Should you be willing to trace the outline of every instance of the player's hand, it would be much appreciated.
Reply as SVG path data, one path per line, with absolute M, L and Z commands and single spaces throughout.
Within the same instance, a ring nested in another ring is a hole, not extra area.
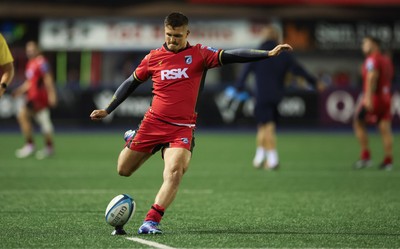
M 279 55 L 281 52 L 286 51 L 291 51 L 294 49 L 288 44 L 280 44 L 278 45 L 273 49 L 268 52 L 268 56 L 270 57 Z
M 232 99 L 240 101 L 246 101 L 250 97 L 248 93 L 246 91 L 242 91 L 240 92 L 234 87 L 233 86 L 229 86 L 224 90 L 224 94 L 227 99 L 232 100 Z
M 7 90 L 1 87 L 0 88 L 0 99 L 1 97 L 5 92 Z
M 93 120 L 100 120 L 106 117 L 107 117 L 108 113 L 103 109 L 99 110 L 96 110 L 92 111 L 91 115 L 90 113 L 90 118 Z
M 48 97 L 49 105 L 51 108 L 55 108 L 57 105 L 57 98 L 55 94 L 49 94 Z
M 224 94 L 227 98 L 232 99 L 236 96 L 237 92 L 236 88 L 232 86 L 228 86 L 224 91 Z

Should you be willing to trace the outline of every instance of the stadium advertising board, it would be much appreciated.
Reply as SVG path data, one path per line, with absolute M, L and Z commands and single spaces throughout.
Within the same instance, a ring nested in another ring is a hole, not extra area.
M 325 92 L 320 95 L 319 102 L 319 118 L 321 126 L 339 126 L 344 127 L 349 126 L 352 122 L 354 111 L 356 107 L 356 104 L 359 98 L 359 93 L 353 90 L 345 89 L 333 89 Z M 400 124 L 400 93 L 397 91 L 395 91 L 392 96 L 392 102 L 391 111 L 393 119 L 393 124 L 396 125 Z
M 358 96 L 358 92 L 347 89 L 332 89 L 320 94 L 312 91 L 287 92 L 278 106 L 278 112 L 280 116 L 279 122 L 281 127 L 301 128 L 332 127 L 344 127 L 351 128 L 352 119 Z M 151 93 L 136 92 L 125 101 L 108 117 L 102 122 L 92 122 L 89 117 L 92 110 L 102 108 L 108 104 L 114 92 L 111 88 L 101 90 L 88 90 L 71 93 L 65 90 L 59 93 L 59 104 L 56 109 L 52 110 L 52 116 L 57 126 L 88 127 L 86 126 L 107 127 L 126 125 L 131 125 L 136 127 L 149 107 L 152 98 Z M 236 103 L 225 99 L 221 91 L 205 91 L 202 95 L 197 109 L 199 113 L 198 124 L 204 127 L 233 126 L 232 127 L 256 125 L 253 117 L 254 99 L 250 98 Z M 16 127 L 16 115 L 22 100 L 16 100 L 6 93 L 0 100 L 0 114 L 2 128 L 11 127 Z M 392 105 L 393 125 L 400 125 L 400 92 L 394 92 L 392 99 Z
M 367 35 L 372 35 L 381 39 L 383 47 L 389 49 L 400 49 L 400 20 L 383 20 L 376 21 L 372 20 L 364 21 L 337 21 L 333 20 L 329 21 L 310 21 L 288 20 L 282 20 L 282 26 L 285 36 L 285 42 L 289 43 L 296 49 L 314 51 L 312 50 L 325 51 L 360 51 L 360 45 L 363 38 Z
M 39 41 L 44 50 L 80 50 L 84 49 L 97 50 L 146 50 L 158 48 L 164 39 L 163 26 L 159 20 L 124 20 L 102 19 L 77 19 L 71 20 L 57 19 L 48 19 L 41 22 L 40 27 Z M 190 37 L 190 42 L 194 44 L 198 43 L 202 43 L 219 48 L 241 47 L 243 46 L 256 47 L 262 40 L 259 31 L 259 25 L 245 20 L 209 20 L 205 21 L 191 20 L 190 27 L 191 32 Z
M 128 20 L 124 19 L 99 19 L 45 19 L 40 23 L 39 40 L 43 50 L 124 50 L 143 51 L 159 47 L 164 38 L 163 27 L 159 20 L 147 19 Z M 368 21 L 313 21 L 284 20 L 277 22 L 282 28 L 285 34 L 285 40 L 297 49 L 310 50 L 314 49 L 321 50 L 359 50 L 362 38 L 366 35 L 371 35 L 379 37 L 387 48 L 400 49 L 400 20 Z M 191 28 L 190 42 L 194 44 L 200 43 L 219 48 L 257 47 L 262 40 L 260 33 L 261 23 L 243 19 L 226 20 L 199 20 L 193 19 L 190 24 Z
M 321 49 L 359 49 L 362 39 L 367 35 L 371 35 L 380 39 L 384 47 L 395 49 L 400 48 L 400 20 L 392 23 L 384 22 L 379 22 L 359 21 L 357 22 L 318 22 L 315 26 L 314 31 L 316 48 Z
M 317 119 L 318 115 L 317 110 L 318 97 L 315 92 L 297 91 L 287 92 L 277 108 L 280 118 L 280 122 L 284 125 L 297 125 L 301 126 L 308 125 L 316 125 L 318 120 Z M 227 99 L 223 93 L 213 93 L 211 97 L 214 99 L 215 106 L 218 110 L 218 117 L 216 117 L 220 124 L 228 125 L 247 124 L 254 124 L 253 114 L 255 103 L 255 99 L 251 97 L 245 101 L 233 100 Z M 203 110 L 208 114 L 209 106 Z

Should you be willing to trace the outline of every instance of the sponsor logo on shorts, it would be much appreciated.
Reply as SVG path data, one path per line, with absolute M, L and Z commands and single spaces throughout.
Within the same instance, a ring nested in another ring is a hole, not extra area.
M 184 144 L 188 144 L 189 143 L 189 139 L 187 138 L 181 138 L 181 140 Z
M 207 47 L 207 49 L 215 53 L 218 52 L 218 49 L 211 47 Z

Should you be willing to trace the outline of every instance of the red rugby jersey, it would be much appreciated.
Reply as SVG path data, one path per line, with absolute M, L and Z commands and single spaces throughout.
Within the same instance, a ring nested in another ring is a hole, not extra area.
M 49 72 L 49 65 L 46 59 L 42 55 L 37 57 L 29 60 L 26 66 L 25 74 L 26 78 L 29 82 L 29 88 L 27 94 L 27 99 L 35 103 L 35 108 L 40 109 L 48 106 L 48 98 L 47 91 L 45 87 L 43 78 L 45 74 Z
M 391 82 L 394 76 L 394 72 L 393 65 L 389 57 L 381 54 L 379 51 L 368 56 L 365 60 L 362 68 L 363 84 L 363 91 L 366 92 L 366 78 L 368 72 L 376 69 L 379 73 L 379 77 L 376 86 L 375 90 L 373 94 L 382 96 L 386 95 L 390 96 Z
M 195 124 L 197 115 L 195 110 L 200 88 L 204 82 L 207 69 L 217 67 L 221 65 L 220 58 L 221 50 L 216 49 L 199 44 L 192 46 L 188 43 L 186 48 L 176 53 L 167 49 L 165 44 L 160 48 L 151 51 L 142 61 L 135 71 L 133 76 L 140 81 L 145 81 L 151 76 L 153 83 L 153 99 L 149 111 L 159 118 L 167 122 L 178 124 Z

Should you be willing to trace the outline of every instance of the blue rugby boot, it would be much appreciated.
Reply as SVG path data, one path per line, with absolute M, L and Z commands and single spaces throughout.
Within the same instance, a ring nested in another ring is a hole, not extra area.
M 152 221 L 144 221 L 140 228 L 138 230 L 138 234 L 161 234 L 164 232 L 158 228 L 159 224 L 159 223 Z

